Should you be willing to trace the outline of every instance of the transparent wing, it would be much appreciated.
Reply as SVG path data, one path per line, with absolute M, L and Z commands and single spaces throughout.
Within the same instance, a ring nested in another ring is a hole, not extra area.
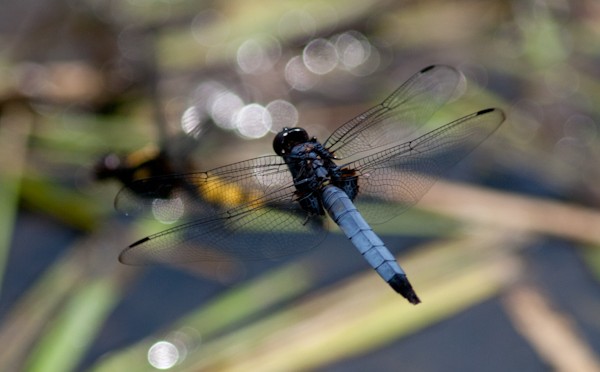
M 196 172 L 153 177 L 134 181 L 123 188 L 115 198 L 115 208 L 125 214 L 135 216 L 146 215 L 163 222 L 172 222 L 176 220 L 206 215 L 210 216 L 235 207 L 244 202 L 269 195 L 273 190 L 291 185 L 293 180 L 282 158 L 275 156 L 266 156 L 232 164 L 205 172 Z
M 364 151 L 368 151 L 374 148 L 395 143 L 405 138 L 421 126 L 443 105 L 452 97 L 463 76 L 460 72 L 451 67 L 442 65 L 434 65 L 423 69 L 414 75 L 381 103 L 344 124 L 331 134 L 324 144 L 327 149 L 335 154 L 337 158 L 343 159 Z
M 281 158 L 275 155 L 253 159 L 208 171 L 150 178 L 133 182 L 121 190 L 114 201 L 116 209 L 128 215 L 148 214 L 153 218 L 162 222 L 179 224 L 169 229 L 149 236 L 133 244 L 121 253 L 120 260 L 128 264 L 144 264 L 156 262 L 224 261 L 238 259 L 251 260 L 280 257 L 309 249 L 317 245 L 325 237 L 324 218 L 317 216 L 308 216 L 297 201 L 291 175 Z M 297 238 L 302 233 L 302 239 Z
M 371 223 L 375 224 L 384 222 L 396 216 L 412 206 L 425 194 L 439 176 L 446 172 L 467 155 L 496 130 L 506 118 L 500 109 L 485 109 L 457 120 L 408 142 L 395 146 L 343 166 L 355 170 L 358 177 L 359 193 L 355 201 L 361 214 Z

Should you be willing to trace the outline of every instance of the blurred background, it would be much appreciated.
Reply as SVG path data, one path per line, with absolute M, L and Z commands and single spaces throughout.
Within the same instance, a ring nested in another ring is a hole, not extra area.
M 183 371 L 363 371 L 368 369 L 417 371 L 600 370 L 600 209 L 600 132 L 600 3 L 593 1 L 432 1 L 251 1 L 133 0 L 35 1 L 3 2 L 0 17 L 0 245 L 0 365 L 4 371 L 149 371 L 159 369 Z M 113 209 L 113 199 L 123 184 L 139 177 L 206 169 L 271 153 L 272 132 L 283 126 L 303 126 L 323 141 L 336 127 L 378 102 L 414 73 L 431 64 L 449 64 L 463 71 L 467 82 L 465 93 L 432 118 L 429 129 L 483 108 L 500 107 L 508 114 L 504 126 L 429 191 L 417 207 L 376 229 L 403 266 L 424 303 L 412 307 L 380 280 L 345 238 L 334 230 L 319 248 L 280 261 L 143 267 L 120 265 L 116 256 L 130 243 L 165 226 L 125 218 Z M 332 272 L 320 269 L 335 261 Z

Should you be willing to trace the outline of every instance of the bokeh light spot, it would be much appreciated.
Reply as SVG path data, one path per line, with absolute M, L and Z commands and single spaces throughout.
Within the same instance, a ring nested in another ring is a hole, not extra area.
M 257 74 L 269 71 L 279 59 L 281 55 L 281 45 L 275 38 L 247 39 L 237 50 L 237 64 L 242 71 L 249 74 Z
M 152 203 L 152 213 L 155 218 L 162 223 L 167 224 L 171 224 L 179 221 L 184 214 L 185 210 L 184 204 L 180 197 L 170 199 L 154 199 Z
M 543 76 L 548 92 L 555 97 L 562 99 L 566 98 L 577 92 L 580 86 L 580 79 L 578 71 L 567 64 L 559 64 L 543 72 Z
M 583 143 L 587 145 L 592 145 L 596 141 L 598 134 L 598 129 L 597 125 L 593 119 L 588 116 L 580 114 L 574 114 L 566 121 L 563 127 L 563 131 L 566 137 L 571 137 L 575 138 L 579 140 Z
M 276 100 L 269 103 L 266 107 L 267 113 L 269 114 L 272 121 L 271 131 L 275 132 L 279 132 L 285 127 L 295 127 L 298 122 L 299 115 L 297 110 L 295 106 L 289 102 L 284 100 Z
M 508 117 L 512 119 L 507 121 L 507 123 L 512 129 L 508 131 L 514 140 L 526 144 L 535 140 L 540 130 L 541 126 L 540 122 L 543 120 L 545 115 L 544 110 L 538 103 L 530 100 L 521 100 L 513 105 L 509 110 Z
M 577 167 L 587 164 L 586 159 L 589 155 L 588 151 L 586 151 L 586 148 L 580 139 L 571 137 L 564 137 L 557 141 L 554 147 L 554 154 L 563 161 L 564 161 Z
M 238 113 L 237 118 L 236 116 L 237 129 L 242 136 L 249 138 L 259 138 L 264 136 L 270 131 L 272 123 L 271 117 L 268 111 L 261 105 L 254 103 L 243 107 Z
M 303 53 L 303 61 L 307 69 L 315 74 L 322 75 L 329 73 L 335 68 L 338 62 L 338 55 L 335 46 L 330 41 L 320 38 L 312 41 L 305 46 Z
M 243 100 L 236 94 L 228 90 L 217 95 L 214 99 L 212 103 L 210 112 L 215 124 L 225 129 L 234 129 L 236 126 L 235 118 L 244 105 Z
M 159 369 L 164 370 L 172 368 L 179 360 L 179 352 L 176 346 L 169 342 L 163 341 L 159 341 L 151 346 L 149 350 L 147 355 L 148 361 L 153 367 Z
M 186 109 L 182 115 L 181 120 L 181 125 L 182 129 L 185 133 L 194 137 L 194 138 L 198 138 L 202 131 L 202 124 L 205 119 L 205 112 L 200 110 L 197 106 L 191 106 Z
M 371 51 L 371 45 L 362 34 L 355 32 L 346 32 L 336 37 L 335 42 L 335 46 L 342 65 L 348 69 L 352 69 L 364 63 L 370 55 Z
M 307 69 L 302 60 L 302 57 L 298 56 L 295 56 L 288 61 L 285 68 L 285 78 L 288 84 L 293 88 L 300 91 L 305 91 L 314 87 L 317 82 L 317 76 Z
M 230 34 L 230 28 L 228 19 L 220 12 L 214 9 L 207 9 L 197 14 L 191 22 L 190 26 L 192 35 L 196 41 L 200 44 L 208 47 L 212 47 L 220 45 L 226 42 Z
M 279 35 L 284 39 L 287 39 L 294 36 L 294 35 L 301 34 L 308 38 L 316 33 L 316 21 L 309 13 L 303 10 L 294 9 L 287 12 L 280 18 L 278 28 Z

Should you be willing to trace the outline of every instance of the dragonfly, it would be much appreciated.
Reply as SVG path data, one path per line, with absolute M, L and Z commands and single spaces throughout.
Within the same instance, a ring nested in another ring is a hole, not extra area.
M 138 179 L 191 170 L 192 166 L 191 155 L 202 140 L 202 135 L 206 130 L 207 121 L 198 121 L 188 133 L 181 133 L 161 140 L 161 146 L 147 145 L 133 152 L 127 154 L 109 153 L 104 155 L 97 161 L 92 170 L 93 177 L 98 181 L 117 180 L 125 186 Z
M 413 305 L 421 301 L 395 257 L 369 225 L 386 222 L 416 204 L 436 180 L 499 128 L 506 116 L 498 107 L 480 110 L 421 135 L 416 134 L 438 109 L 455 96 L 457 88 L 464 77 L 458 70 L 446 65 L 432 65 L 417 72 L 378 105 L 364 112 L 340 126 L 322 143 L 302 128 L 283 128 L 273 139 L 274 155 L 258 157 L 206 171 L 161 176 L 137 180 L 125 186 L 116 196 L 115 208 L 128 215 L 149 214 L 153 219 L 175 224 L 170 228 L 138 240 L 122 251 L 119 258 L 122 263 L 136 265 L 155 263 L 186 263 L 196 261 L 212 261 L 273 259 L 305 251 L 321 244 L 328 231 L 328 225 L 333 221 L 381 278 Z

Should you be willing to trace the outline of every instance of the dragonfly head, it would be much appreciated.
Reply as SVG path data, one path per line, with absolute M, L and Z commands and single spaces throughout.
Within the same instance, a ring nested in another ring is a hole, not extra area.
M 273 149 L 278 155 L 283 156 L 290 153 L 294 146 L 310 141 L 307 133 L 304 129 L 296 127 L 292 128 L 285 127 L 279 132 L 274 139 L 273 144 Z

